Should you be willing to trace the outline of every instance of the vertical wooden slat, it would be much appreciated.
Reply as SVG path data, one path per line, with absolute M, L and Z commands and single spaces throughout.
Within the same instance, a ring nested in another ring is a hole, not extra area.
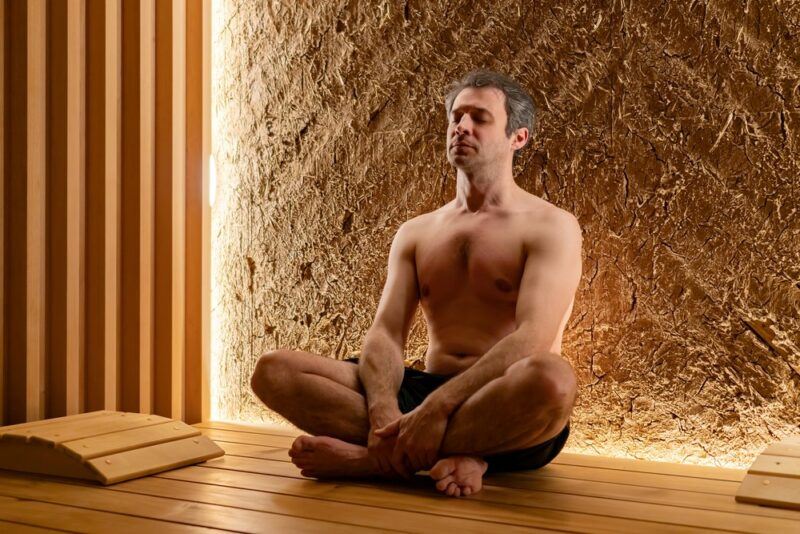
M 27 90 L 28 94 L 27 109 L 27 225 L 26 263 L 27 277 L 26 312 L 26 353 L 27 357 L 26 378 L 26 417 L 28 421 L 38 420 L 44 418 L 45 350 L 45 237 L 46 115 L 46 0 L 29 0 L 27 4 L 27 46 Z
M 84 327 L 85 365 L 84 371 L 86 412 L 104 409 L 105 368 L 105 324 L 104 315 L 105 281 L 104 277 L 105 261 L 105 153 L 105 28 L 105 0 L 86 0 L 86 41 L 85 78 L 86 82 L 85 133 L 86 162 L 85 169 L 85 292 L 85 316 Z
M 171 280 L 173 272 L 172 242 L 173 150 L 173 84 L 172 55 L 173 13 L 172 2 L 157 2 L 155 17 L 155 123 L 154 246 L 154 265 L 155 271 L 153 291 L 154 304 L 153 353 L 153 412 L 159 415 L 170 417 L 172 409 L 171 384 L 172 370 L 172 301 Z
M 201 308 L 201 334 L 202 338 L 201 355 L 201 421 L 210 421 L 210 397 L 211 393 L 210 372 L 210 266 L 211 245 L 210 234 L 211 211 L 210 198 L 210 158 L 212 153 L 211 120 L 211 0 L 202 0 L 202 127 L 203 135 L 202 164 L 202 228 L 201 237 L 202 241 Z
M 173 1 L 172 34 L 172 213 L 171 228 L 172 232 L 171 315 L 171 418 L 184 420 L 185 395 L 184 388 L 185 338 L 185 260 L 186 202 L 185 192 L 186 186 L 186 18 L 186 0 Z
M 118 322 L 120 246 L 119 242 L 120 224 L 120 146 L 121 130 L 120 126 L 121 110 L 121 63 L 120 58 L 121 42 L 121 9 L 120 0 L 105 0 L 105 166 L 105 195 L 104 204 L 105 212 L 104 311 L 104 407 L 108 410 L 118 410 L 118 371 L 119 349 Z
M 5 181 L 4 198 L 4 275 L 4 333 L 6 384 L 5 394 L 6 424 L 16 424 L 26 421 L 26 366 L 26 292 L 27 286 L 26 259 L 27 211 L 26 207 L 27 191 L 26 171 L 27 159 L 27 43 L 27 4 L 20 2 L 6 2 L 4 15 L 5 101 L 4 131 L 15 133 L 5 138 L 4 155 L 4 171 L 17 179 Z
M 204 81 L 204 4 L 202 0 L 186 0 L 186 107 L 185 111 L 186 123 L 186 176 L 185 273 L 186 284 L 185 299 L 185 422 L 191 424 L 203 421 L 203 346 L 204 342 L 203 321 L 203 272 L 205 268 L 203 242 L 204 202 L 204 175 L 206 152 L 204 144 L 206 132 L 204 102 L 208 92 Z
M 5 252 L 4 247 L 4 224 L 5 214 L 0 212 L 0 426 L 5 426 L 5 363 L 4 308 L 5 304 L 4 291 L 5 270 L 4 265 Z M 4 45 L 5 33 L 5 0 L 0 0 L 0 148 L 5 146 L 4 130 L 5 112 L 5 84 L 4 80 L 5 62 L 5 49 Z M 4 170 L 4 154 L 0 154 L 0 210 L 4 207 L 5 189 Z
M 46 180 L 45 184 L 46 208 L 46 240 L 45 285 L 46 289 L 45 336 L 45 418 L 67 415 L 67 358 L 66 354 L 67 304 L 67 265 L 67 166 L 68 141 L 67 116 L 68 112 L 67 85 L 67 0 L 51 0 L 48 4 L 47 14 L 46 123 Z
M 140 96 L 141 100 L 140 121 L 140 205 L 139 236 L 140 270 L 139 287 L 140 291 L 139 310 L 140 384 L 140 412 L 151 413 L 153 409 L 153 297 L 154 271 L 154 222 L 155 114 L 155 42 L 156 5 L 154 0 L 141 0 L 140 23 L 140 77 L 141 83 Z
M 121 25 L 121 137 L 120 152 L 121 164 L 120 213 L 120 269 L 119 286 L 120 296 L 119 343 L 120 351 L 119 370 L 120 378 L 119 387 L 120 411 L 140 411 L 144 406 L 140 401 L 140 377 L 142 373 L 140 357 L 140 294 L 139 290 L 140 276 L 140 169 L 142 162 L 140 147 L 140 107 L 142 103 L 141 90 L 144 86 L 140 74 L 141 30 L 140 25 L 141 5 L 132 1 L 122 2 Z
M 67 5 L 67 155 L 66 272 L 66 411 L 68 415 L 83 412 L 84 403 L 84 289 L 84 204 L 85 184 L 84 137 L 85 133 L 84 112 L 85 88 L 85 0 L 70 0 Z

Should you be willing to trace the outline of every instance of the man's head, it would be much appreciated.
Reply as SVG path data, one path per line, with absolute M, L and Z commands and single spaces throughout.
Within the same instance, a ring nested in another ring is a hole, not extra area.
M 448 118 L 447 143 L 447 158 L 454 167 L 470 169 L 487 165 L 504 164 L 506 160 L 512 163 L 517 153 L 527 142 L 535 120 L 535 107 L 531 98 L 521 86 L 509 77 L 487 70 L 475 70 L 450 86 L 445 102 Z

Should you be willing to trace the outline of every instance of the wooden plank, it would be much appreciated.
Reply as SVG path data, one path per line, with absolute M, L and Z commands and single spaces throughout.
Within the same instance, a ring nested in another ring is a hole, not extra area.
M 5 194 L 5 154 L 0 152 L 0 209 L 3 213 L 0 217 L 0 426 L 5 425 L 5 398 L 7 389 L 5 383 L 6 376 L 5 353 L 5 295 L 4 291 L 5 281 L 5 214 L 4 210 Z M 5 139 L 4 135 L 5 125 L 5 67 L 5 3 L 3 0 L 0 4 L 0 147 L 5 147 Z
M 736 495 L 736 501 L 784 508 L 796 510 L 795 529 L 800 525 L 800 479 L 766 475 L 748 474 Z
M 273 436 L 257 433 L 249 433 L 226 430 L 209 429 L 201 428 L 201 432 L 212 439 L 219 441 L 223 441 L 259 445 L 263 445 L 273 447 L 290 447 L 295 438 L 288 436 Z
M 153 425 L 169 421 L 169 419 L 154 415 L 133 413 L 113 413 L 106 416 L 43 426 L 30 429 L 12 430 L 3 434 L 3 440 L 27 441 L 31 440 L 39 443 L 58 444 L 64 442 L 117 431 Z
M 196 436 L 162 443 L 132 450 L 128 450 L 121 452 L 88 460 L 87 464 L 93 468 L 100 476 L 103 484 L 111 484 L 130 479 L 189 465 L 220 456 L 224 454 L 214 442 L 202 436 Z
M 67 233 L 66 229 L 67 207 L 68 139 L 68 91 L 67 0 L 56 0 L 49 2 L 47 30 L 47 93 L 46 116 L 47 133 L 46 160 L 46 268 L 46 295 L 45 328 L 46 348 L 45 353 L 46 377 L 45 381 L 46 399 L 45 417 L 67 415 L 67 353 L 66 349 L 67 311 L 66 307 L 67 279 Z
M 796 479 L 796 483 L 800 488 L 800 456 L 783 456 L 777 455 L 761 454 L 756 459 L 748 470 L 748 475 L 752 474 L 756 474 L 787 477 L 792 477 Z
M 5 281 L 6 277 L 5 264 L 5 196 L 5 154 L 0 153 L 0 209 L 3 213 L 0 217 L 0 426 L 4 425 L 6 412 L 5 406 L 6 396 L 6 354 L 5 331 L 6 327 L 5 312 Z M 5 79 L 6 62 L 5 39 L 6 20 L 5 16 L 6 2 L 0 2 L 0 85 L 3 89 L 0 93 L 0 147 L 5 147 L 5 96 L 6 92 Z
M 623 458 L 614 458 L 592 455 L 588 455 L 562 452 L 554 459 L 553 464 L 580 466 L 658 474 L 666 474 L 707 479 L 713 479 L 739 482 L 744 478 L 746 471 L 741 469 L 725 468 L 719 467 L 640 460 Z
M 118 326 L 119 316 L 119 276 L 121 253 L 119 238 L 121 230 L 120 196 L 121 192 L 121 77 L 122 73 L 121 60 L 121 0 L 105 0 L 105 41 L 104 72 L 105 78 L 104 145 L 105 149 L 104 168 L 104 291 L 103 295 L 104 365 L 104 406 L 111 410 L 117 410 L 119 405 L 119 355 L 120 351 Z
M 101 456 L 109 455 L 128 450 L 157 444 L 178 439 L 201 435 L 199 430 L 179 422 L 169 422 L 131 429 L 62 443 L 65 452 L 78 460 L 82 461 Z
M 36 534 L 43 533 L 64 532 L 63 530 L 59 530 L 40 527 L 32 526 L 21 523 L 0 520 L 0 531 L 7 532 L 11 532 L 19 534 Z
M 288 456 L 288 448 L 282 448 L 257 445 L 233 443 L 227 442 L 218 442 L 217 444 L 224 450 L 227 455 L 241 456 L 244 457 L 270 459 L 282 459 Z
M 27 220 L 26 209 L 27 121 L 26 115 L 27 103 L 26 79 L 27 49 L 27 4 L 22 2 L 4 2 L 4 8 L 4 96 L 4 128 L 16 133 L 5 137 L 3 160 L 4 171 L 7 176 L 17 176 L 16 180 L 5 180 L 3 196 L 4 233 L 4 341 L 3 348 L 5 352 L 4 379 L 5 409 L 4 424 L 26 422 L 26 313 L 26 248 Z M 8 83 L 16 79 L 21 83 Z
M 85 59 L 86 101 L 92 104 L 85 107 L 85 147 L 86 151 L 85 168 L 85 250 L 92 252 L 84 256 L 85 301 L 84 306 L 84 331 L 85 363 L 84 368 L 85 410 L 91 411 L 106 408 L 104 397 L 106 366 L 104 339 L 105 332 L 103 303 L 105 291 L 104 266 L 106 253 L 104 231 L 106 170 L 104 161 L 106 152 L 105 115 L 105 41 L 106 21 L 105 2 L 101 0 L 86 0 L 86 55 Z
M 0 428 L 0 436 L 8 432 L 23 430 L 31 430 L 46 425 L 52 425 L 74 421 L 82 421 L 86 419 L 106 416 L 113 413 L 109 411 L 101 410 L 99 411 L 90 412 L 79 414 L 47 419 L 31 422 L 5 426 Z
M 147 171 L 141 168 L 142 156 L 140 148 L 142 120 L 147 116 L 147 110 L 140 110 L 142 99 L 141 90 L 148 88 L 142 80 L 141 58 L 141 8 L 145 3 L 122 2 L 121 7 L 121 24 L 120 33 L 125 36 L 120 42 L 121 93 L 120 122 L 120 228 L 119 311 L 119 371 L 118 394 L 120 410 L 150 413 L 149 396 L 149 369 L 140 349 L 141 338 L 140 317 L 141 313 L 140 270 L 140 184 Z M 148 382 L 146 387 L 141 382 L 145 377 Z
M 456 517 L 445 517 L 408 510 L 396 510 L 383 507 L 323 500 L 307 497 L 268 493 L 225 486 L 210 485 L 163 478 L 150 477 L 121 483 L 109 488 L 115 491 L 128 492 L 245 509 L 269 512 L 310 519 L 327 520 L 334 518 L 353 525 L 406 532 L 443 532 L 448 530 L 483 534 L 493 528 L 503 527 L 503 532 L 531 532 L 530 528 Z
M 85 0 L 71 0 L 67 5 L 67 132 L 66 249 L 66 413 L 70 415 L 82 412 L 84 408 L 84 310 L 85 204 L 85 58 L 86 54 L 85 39 Z
M 201 324 L 202 345 L 201 350 L 201 396 L 202 422 L 211 418 L 211 333 L 211 313 L 210 309 L 211 289 L 210 277 L 211 273 L 211 219 L 210 170 L 212 149 L 211 124 L 211 38 L 211 1 L 203 0 L 202 5 L 203 46 L 202 85 L 203 147 L 202 160 L 203 170 L 202 227 Z
M 194 423 L 202 420 L 203 357 L 202 290 L 202 272 L 205 267 L 202 254 L 203 192 L 204 124 L 203 94 L 208 92 L 203 83 L 203 23 L 202 0 L 186 0 L 185 79 L 185 240 L 185 328 L 183 338 L 185 350 L 185 422 Z
M 76 503 L 76 507 L 43 502 L 15 500 L 11 501 L 0 500 L 0 519 L 32 526 L 59 529 L 75 532 L 98 533 L 112 532 L 122 534 L 139 534 L 143 532 L 187 533 L 200 532 L 221 532 L 220 530 L 180 524 L 167 521 L 161 521 L 93 510 L 84 508 L 82 503 Z
M 247 432 L 281 436 L 298 436 L 303 434 L 302 430 L 292 427 L 264 424 L 239 422 L 235 423 L 216 421 L 204 421 L 192 425 L 200 428 L 219 429 L 224 430 L 243 431 Z
M 26 420 L 31 421 L 44 418 L 45 396 L 45 258 L 46 238 L 45 234 L 46 190 L 46 78 L 46 51 L 47 21 L 45 0 L 28 0 L 27 5 L 27 187 L 26 263 L 27 279 L 26 304 Z
M 766 448 L 762 454 L 800 458 L 800 444 L 791 443 L 789 440 L 771 444 Z
M 353 484 L 344 484 L 340 481 L 317 481 L 194 466 L 159 474 L 155 477 L 190 481 L 221 486 L 314 498 L 319 500 L 367 505 L 396 510 L 411 511 L 447 517 L 454 517 L 521 526 L 583 532 L 639 533 L 644 532 L 687 532 L 693 529 L 657 523 L 596 515 L 582 510 L 568 512 L 535 506 L 516 506 L 502 502 L 483 502 L 475 500 L 474 496 L 458 500 L 442 496 L 427 490 L 399 489 L 388 484 L 371 487 Z M 529 504 L 537 504 L 533 499 Z
M 139 23 L 140 43 L 140 134 L 139 147 L 140 151 L 139 220 L 139 318 L 140 412 L 153 413 L 153 329 L 154 241 L 155 131 L 155 0 L 141 0 L 140 5 L 140 19 Z
M 535 506 L 555 510 L 591 513 L 597 515 L 689 526 L 697 528 L 717 528 L 725 530 L 734 530 L 741 528 L 754 531 L 762 527 L 769 527 L 779 531 L 797 523 L 797 519 L 756 516 L 702 509 L 644 503 L 635 497 L 631 500 L 558 493 L 536 490 L 523 490 L 493 485 L 492 477 L 486 477 L 484 490 L 470 497 L 476 500 L 525 506 Z M 254 473 L 303 478 L 298 468 L 291 463 L 229 456 L 226 456 L 205 462 L 201 467 L 224 469 Z M 421 479 L 426 486 L 417 490 L 398 484 L 391 486 L 399 491 L 415 491 L 421 494 L 435 492 L 429 479 Z M 376 489 L 383 486 L 359 481 L 350 483 Z M 639 492 L 646 491 L 640 487 Z
M 153 413 L 168 416 L 172 416 L 173 402 L 172 388 L 174 367 L 172 350 L 174 302 L 172 293 L 174 269 L 173 244 L 174 236 L 172 215 L 174 158 L 175 153 L 173 129 L 174 123 L 173 94 L 173 28 L 174 2 L 156 2 L 155 13 L 155 106 L 154 213 L 153 226 L 155 231 L 153 243 L 154 247 L 153 328 Z
M 56 504 L 82 507 L 97 511 L 110 512 L 148 519 L 158 519 L 168 517 L 170 521 L 190 526 L 232 530 L 243 532 L 337 532 L 342 533 L 372 531 L 363 527 L 332 522 L 290 517 L 282 515 L 200 503 L 192 503 L 181 500 L 129 493 L 124 498 L 120 498 L 120 492 L 89 486 L 84 484 L 49 481 L 43 484 L 32 485 L 29 477 L 3 473 L 0 477 L 0 494 Z M 0 507 L 0 519 L 9 519 L 3 516 L 4 509 Z M 149 525 L 160 532 L 161 525 Z M 83 524 L 73 530 L 85 531 Z M 112 529 L 106 524 L 108 530 L 118 531 L 115 524 Z
M 185 300 L 186 282 L 185 274 L 186 186 L 186 0 L 172 2 L 172 48 L 171 69 L 172 85 L 171 96 L 172 126 L 171 219 L 170 229 L 172 233 L 171 246 L 171 322 L 170 348 L 171 362 L 171 383 L 170 387 L 171 401 L 171 418 L 181 420 L 185 419 L 185 324 L 186 304 Z

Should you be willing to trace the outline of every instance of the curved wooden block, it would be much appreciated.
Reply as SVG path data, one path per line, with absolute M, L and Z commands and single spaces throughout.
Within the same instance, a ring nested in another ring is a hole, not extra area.
M 4 469 L 99 481 L 104 484 L 110 484 L 204 461 L 224 455 L 224 451 L 198 430 L 182 422 L 155 415 L 123 412 L 100 411 L 53 419 L 0 427 L 0 469 Z

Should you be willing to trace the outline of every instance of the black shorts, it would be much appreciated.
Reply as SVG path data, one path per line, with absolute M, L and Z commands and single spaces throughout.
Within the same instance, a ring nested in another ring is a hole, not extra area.
M 540 468 L 551 462 L 562 450 L 569 436 L 570 430 L 569 420 L 564 429 L 555 437 L 547 441 L 529 448 L 490 455 L 484 457 L 488 464 L 488 472 L 531 470 Z M 398 393 L 398 402 L 401 412 L 405 414 L 411 411 L 421 404 L 429 394 L 449 380 L 453 376 L 434 374 L 406 367 L 402 383 Z M 351 363 L 358 364 L 359 358 L 354 357 L 343 360 Z

